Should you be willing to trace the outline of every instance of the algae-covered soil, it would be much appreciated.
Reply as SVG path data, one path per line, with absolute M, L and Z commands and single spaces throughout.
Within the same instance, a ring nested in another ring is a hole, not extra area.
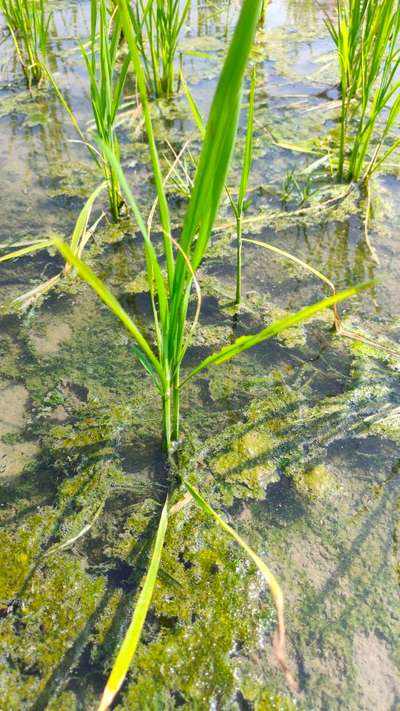
M 326 168 L 309 170 L 334 139 L 338 92 L 335 58 L 318 2 L 272 0 L 252 54 L 257 70 L 254 165 L 251 176 L 251 204 L 246 215 L 246 235 L 293 253 L 329 277 L 338 288 L 378 277 L 377 286 L 340 306 L 345 328 L 362 336 L 365 341 L 337 335 L 329 311 L 190 381 L 182 402 L 183 438 L 177 455 L 180 470 L 272 566 L 285 594 L 289 665 L 300 686 L 297 695 L 289 690 L 271 651 L 276 618 L 268 591 L 250 561 L 193 503 L 172 514 L 152 606 L 130 674 L 114 706 L 120 711 L 173 709 L 259 711 L 394 711 L 400 707 L 399 502 L 400 463 L 399 248 L 400 209 L 396 159 L 371 185 L 370 249 L 365 238 L 365 196 L 353 189 L 348 195 L 330 179 Z M 61 279 L 46 297 L 22 309 L 12 300 L 58 273 L 63 266 L 58 255 L 48 250 L 1 265 L 0 398 L 0 557 L 0 709 L 94 710 L 130 617 L 148 559 L 168 481 L 160 453 L 160 414 L 157 393 L 136 361 L 128 337 L 88 288 L 72 277 Z M 5 31 L 0 46 L 0 246 L 56 233 L 68 237 L 84 200 L 100 179 L 56 98 L 48 86 L 28 94 Z M 234 312 L 234 221 L 228 205 L 222 205 L 209 255 L 200 272 L 203 303 L 201 322 L 186 361 L 188 368 L 213 349 L 322 297 L 325 286 L 296 265 L 254 245 L 245 245 L 243 303 L 239 316 Z M 140 240 L 128 218 L 118 227 L 103 218 L 85 257 L 144 328 L 150 312 Z M 236 2 L 193 2 L 182 44 L 184 72 L 202 111 L 206 114 L 237 10 Z M 88 34 L 88 2 L 50 2 L 53 9 L 50 67 L 83 125 L 90 133 L 88 89 L 76 44 Z M 129 179 L 144 210 L 149 209 L 153 196 L 144 136 L 128 105 L 119 131 Z M 163 154 L 168 158 L 168 142 L 178 151 L 189 138 L 194 156 L 200 144 L 183 93 L 153 106 L 156 134 Z M 237 185 L 245 122 L 243 118 L 229 182 Z M 169 185 L 169 196 L 178 225 L 183 198 Z M 335 3 L 325 1 L 322 8 L 333 12 Z

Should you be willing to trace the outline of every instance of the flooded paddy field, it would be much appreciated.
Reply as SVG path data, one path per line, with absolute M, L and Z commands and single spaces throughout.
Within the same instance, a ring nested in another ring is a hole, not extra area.
M 258 29 L 249 59 L 255 71 L 253 155 L 243 227 L 243 242 L 242 308 L 235 308 L 235 217 L 228 199 L 222 199 L 206 256 L 196 273 L 201 293 L 201 316 L 183 364 L 185 374 L 211 353 L 331 294 L 331 289 L 305 263 L 329 280 L 338 291 L 373 279 L 372 287 L 337 305 L 343 333 L 337 333 L 331 308 L 190 379 L 181 394 L 181 433 L 174 453 L 177 479 L 188 480 L 273 569 L 284 594 L 288 665 L 298 688 L 290 688 L 272 650 L 277 616 L 265 581 L 242 549 L 191 500 L 171 512 L 152 602 L 128 676 L 111 707 L 122 711 L 175 709 L 237 711 L 394 711 L 400 707 L 400 519 L 400 315 L 400 247 L 399 156 L 395 151 L 367 187 L 335 182 L 330 162 L 337 136 L 340 92 L 337 58 L 323 15 L 335 13 L 335 2 L 272 0 Z M 127 628 L 151 557 L 152 545 L 168 487 L 168 467 L 162 454 L 159 396 L 127 333 L 86 283 L 70 273 L 61 275 L 65 262 L 54 245 L 0 264 L 0 557 L 0 710 L 95 710 Z M 0 255 L 28 242 L 57 236 L 69 241 L 81 208 L 102 178 L 50 82 L 28 91 L 5 24 L 0 25 Z M 119 223 L 111 220 L 105 191 L 93 207 L 90 224 L 100 219 L 85 249 L 85 260 L 154 343 L 152 309 L 142 240 L 135 220 L 125 210 Z M 237 3 L 192 1 L 179 42 L 182 72 L 202 115 L 206 118 L 240 8 Z M 90 2 L 49 0 L 52 12 L 47 64 L 86 135 L 94 136 L 88 79 L 77 41 L 89 42 Z M 173 217 L 172 236 L 177 240 L 201 139 L 181 82 L 173 97 L 151 102 L 151 113 L 164 177 L 180 150 L 179 179 L 167 181 L 166 190 Z M 150 212 L 155 194 L 142 117 L 138 111 L 135 80 L 129 70 L 117 127 L 125 176 L 144 215 Z M 246 74 L 238 137 L 227 181 L 232 190 L 240 183 L 250 76 Z M 162 261 L 163 232 L 156 215 L 152 233 L 156 251 Z M 278 252 L 294 254 L 303 266 Z M 274 246 L 274 253 L 254 241 Z M 52 288 L 37 289 L 53 279 Z M 195 300 L 188 311 L 195 318 Z

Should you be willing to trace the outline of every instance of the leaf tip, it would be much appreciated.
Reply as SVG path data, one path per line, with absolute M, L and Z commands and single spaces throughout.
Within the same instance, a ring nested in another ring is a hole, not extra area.
M 105 688 L 99 705 L 97 711 L 107 711 L 107 710 L 111 704 L 114 698 L 115 694 L 107 685 Z

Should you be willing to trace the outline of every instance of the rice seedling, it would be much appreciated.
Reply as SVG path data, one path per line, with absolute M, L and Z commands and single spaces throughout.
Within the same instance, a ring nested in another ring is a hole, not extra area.
M 361 180 L 366 181 L 375 172 L 400 144 L 400 138 L 389 139 L 400 112 L 400 103 L 398 71 L 400 64 L 400 55 L 398 44 L 400 29 L 400 8 L 397 0 L 337 0 L 337 24 L 327 18 L 327 26 L 337 49 L 340 69 L 341 106 L 337 177 L 348 182 Z
M 0 9 L 4 15 L 6 23 L 14 44 L 16 52 L 28 85 L 29 90 L 34 85 L 40 85 L 45 77 L 44 65 L 46 60 L 49 35 L 49 26 L 52 13 L 46 14 L 44 0 L 0 0 Z
M 179 0 L 138 0 L 129 9 L 144 72 L 149 93 L 156 98 L 170 98 L 174 92 L 175 70 L 175 60 L 177 52 L 179 38 L 190 7 L 191 0 L 185 0 L 182 6 Z
M 282 187 L 278 193 L 283 207 L 286 209 L 290 201 L 295 200 L 297 201 L 297 207 L 302 207 L 311 197 L 316 191 L 313 187 L 312 177 L 310 172 L 302 174 L 296 174 L 296 169 L 292 168 L 287 171 L 282 183 Z
M 119 41 L 121 33 L 121 26 L 118 13 L 114 12 L 111 33 L 108 20 L 106 0 L 91 0 L 90 25 L 90 37 L 88 51 L 83 44 L 79 45 L 86 67 L 90 85 L 90 98 L 95 130 L 95 137 L 86 136 L 79 124 L 78 120 L 49 69 L 45 68 L 46 73 L 81 142 L 88 150 L 102 172 L 107 185 L 110 211 L 115 221 L 120 219 L 123 200 L 117 176 L 107 155 L 112 154 L 119 162 L 120 156 L 120 147 L 116 131 L 116 124 L 121 103 L 130 59 L 128 53 L 118 70 L 119 54 Z
M 144 118 L 164 240 L 165 276 L 151 238 L 151 215 L 146 224 L 116 157 L 106 145 L 102 145 L 136 221 L 143 240 L 153 317 L 151 333 L 139 328 L 108 288 L 68 245 L 55 238 L 54 243 L 65 258 L 121 322 L 133 338 L 136 356 L 153 381 L 161 396 L 163 444 L 170 467 L 167 471 L 169 494 L 164 504 L 149 567 L 128 629 L 102 697 L 99 709 L 103 711 L 108 708 L 122 684 L 134 654 L 151 600 L 161 558 L 164 538 L 169 516 L 179 507 L 179 502 L 169 509 L 169 496 L 173 495 L 179 480 L 175 473 L 174 453 L 179 439 L 180 421 L 180 397 L 182 389 L 188 381 L 209 366 L 223 363 L 254 346 L 348 297 L 367 286 L 354 287 L 298 311 L 252 335 L 243 336 L 204 359 L 181 378 L 181 366 L 200 316 L 201 292 L 196 272 L 205 257 L 224 187 L 236 136 L 241 102 L 243 79 L 258 20 L 261 0 L 244 0 L 240 15 L 215 92 L 203 140 L 201 153 L 179 240 L 172 239 L 170 226 L 171 220 L 152 127 L 145 72 L 142 66 L 134 24 L 126 0 L 118 0 L 121 25 L 128 47 L 137 82 Z M 277 581 L 267 566 L 205 500 L 186 479 L 182 484 L 191 498 L 229 535 L 234 539 L 251 558 L 268 583 L 277 610 L 278 630 L 275 647 L 282 668 L 289 676 L 284 653 L 283 597 Z M 188 309 L 194 287 L 197 303 L 193 320 L 189 322 Z
M 286 173 L 282 182 L 282 187 L 279 193 L 281 201 L 282 207 L 286 208 L 296 189 L 295 168 L 290 168 Z
M 90 83 L 91 105 L 97 131 L 97 136 L 101 143 L 119 160 L 120 156 L 120 148 L 115 129 L 115 123 L 125 83 L 130 59 L 128 54 L 125 58 L 118 75 L 114 75 L 118 56 L 118 48 L 121 29 L 118 12 L 113 22 L 111 37 L 109 35 L 106 4 L 105 0 L 91 0 L 91 28 L 89 53 L 81 43 L 81 52 L 85 62 Z M 108 187 L 108 192 L 110 208 L 113 218 L 118 221 L 123 201 L 121 195 L 118 179 L 104 151 L 101 153 L 101 164 Z M 99 41 L 99 51 L 96 50 Z

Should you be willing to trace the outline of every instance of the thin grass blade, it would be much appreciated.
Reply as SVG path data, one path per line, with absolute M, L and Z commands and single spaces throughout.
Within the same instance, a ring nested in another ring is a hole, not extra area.
M 293 314 L 272 324 L 255 335 L 243 336 L 237 339 L 234 343 L 227 346 L 203 360 L 183 381 L 181 385 L 204 369 L 213 364 L 219 364 L 231 359 L 239 354 L 295 325 L 308 319 L 320 311 L 331 306 L 376 284 L 376 281 L 370 281 L 361 285 L 353 287 L 342 292 L 328 297 L 323 300 L 312 305 L 304 308 Z
M 141 592 L 134 610 L 133 616 L 103 693 L 98 711 L 106 711 L 109 707 L 120 688 L 126 676 L 136 650 L 151 601 L 158 573 L 168 520 L 168 498 L 162 512 L 150 563 Z
M 43 240 L 43 241 L 15 250 L 0 257 L 0 263 L 7 261 L 36 252 L 51 246 L 53 244 L 52 240 Z
M 131 334 L 139 345 L 152 368 L 158 375 L 162 383 L 164 379 L 163 371 L 159 362 L 145 338 L 115 297 L 111 293 L 106 286 L 83 261 L 78 258 L 72 251 L 68 245 L 58 238 L 53 238 L 53 243 L 68 262 L 75 268 L 82 279 L 87 282 Z
M 268 243 L 265 243 L 258 240 L 247 238 L 243 238 L 244 242 L 258 246 L 275 253 L 297 264 L 314 275 L 329 286 L 334 293 L 336 290 L 332 281 L 318 270 L 296 256 L 286 251 Z
M 195 123 L 200 134 L 202 138 L 204 138 L 205 130 L 205 126 L 200 111 L 196 102 L 191 92 L 182 71 L 180 77 L 181 84 L 190 107 Z

